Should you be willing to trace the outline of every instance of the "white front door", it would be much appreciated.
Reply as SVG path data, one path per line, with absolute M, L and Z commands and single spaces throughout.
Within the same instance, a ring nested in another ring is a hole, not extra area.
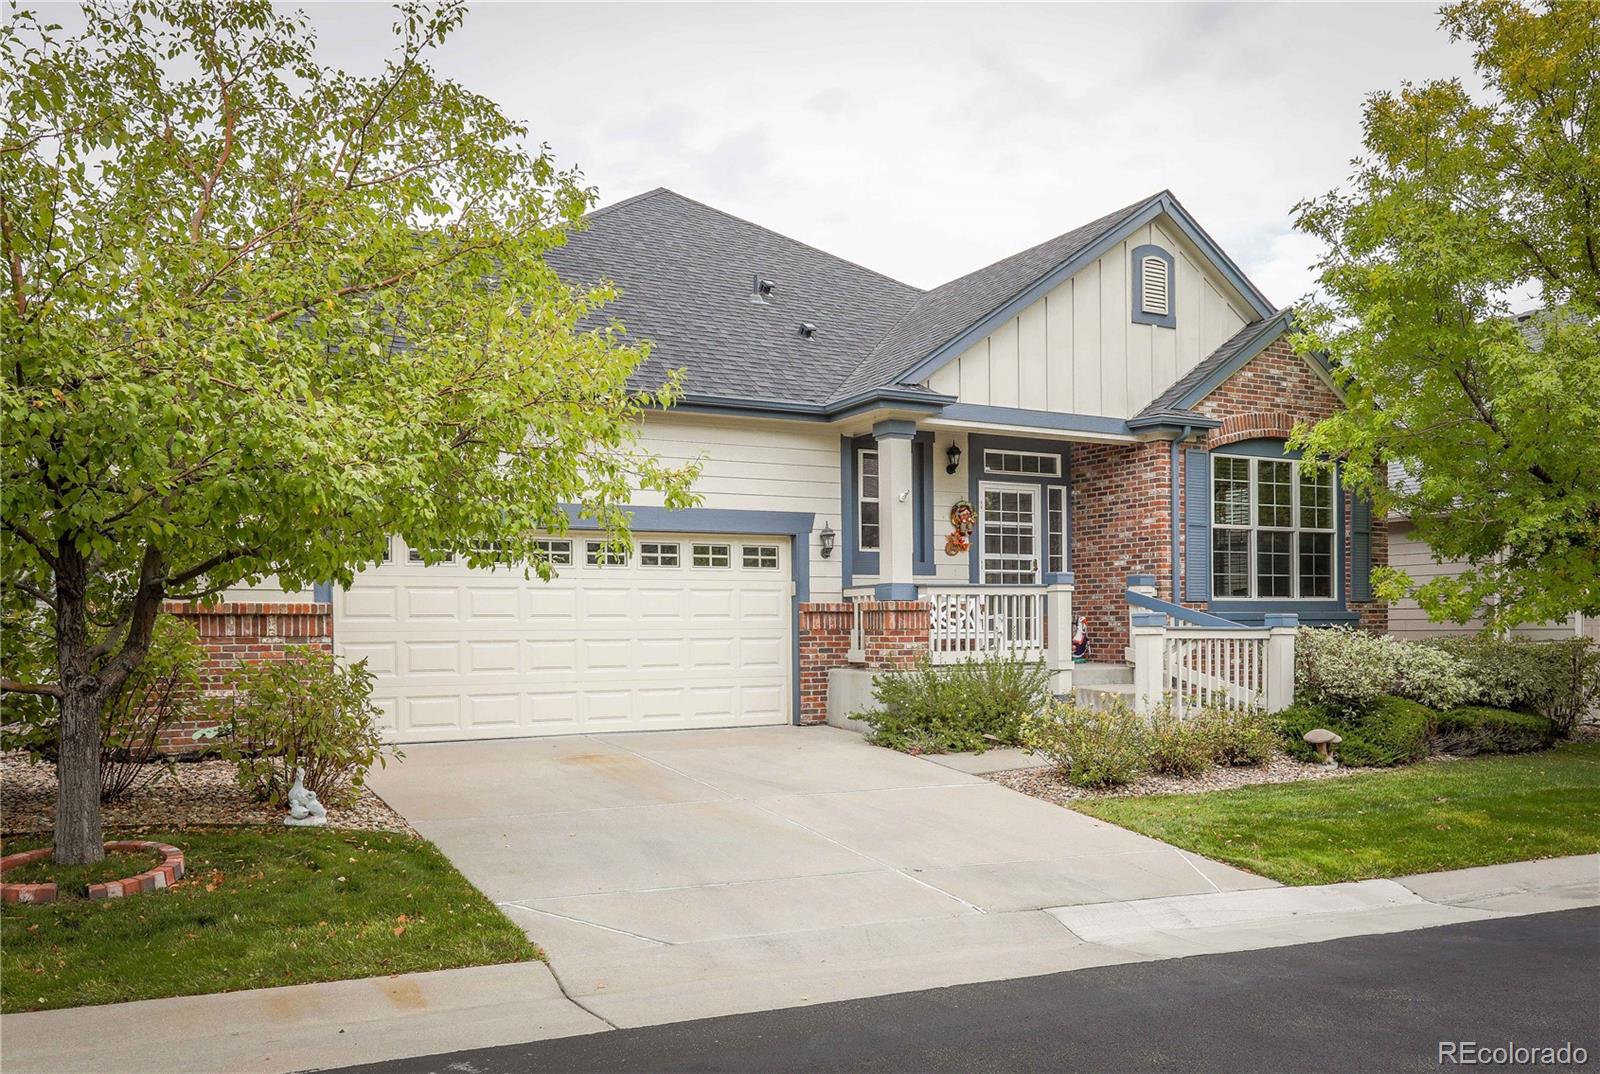
M 386 713 L 387 734 L 402 742 L 788 723 L 792 692 L 791 571 L 788 537 L 637 533 L 632 553 L 610 564 L 593 535 L 575 534 L 549 542 L 559 576 L 549 582 L 525 578 L 521 565 L 475 570 L 458 561 L 428 566 L 413 561 L 397 538 L 392 558 L 361 573 L 349 589 L 335 591 L 335 647 L 348 660 L 366 659 L 376 678 L 372 700 Z
M 1039 490 L 1037 486 L 994 483 L 984 483 L 980 485 L 981 498 L 980 525 L 982 582 L 987 585 L 1031 585 L 1041 582 L 1040 559 Z

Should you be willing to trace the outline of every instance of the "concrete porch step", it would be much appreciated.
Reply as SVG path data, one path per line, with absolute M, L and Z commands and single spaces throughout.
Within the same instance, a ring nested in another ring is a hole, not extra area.
M 1084 686 L 1074 685 L 1074 699 L 1078 705 L 1095 710 L 1105 710 L 1111 708 L 1119 699 L 1131 707 L 1134 701 L 1134 686 L 1130 683 L 1103 683 Z
M 1120 663 L 1108 663 L 1086 662 L 1073 665 L 1073 683 L 1077 686 L 1086 686 L 1110 683 L 1133 684 L 1133 669 L 1131 665 Z

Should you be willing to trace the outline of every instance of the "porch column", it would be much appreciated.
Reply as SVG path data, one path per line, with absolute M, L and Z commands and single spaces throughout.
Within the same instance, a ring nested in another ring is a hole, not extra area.
M 1295 643 L 1298 627 L 1298 615 L 1290 613 L 1269 614 L 1264 617 L 1264 624 L 1268 629 L 1266 664 L 1265 703 L 1268 712 L 1277 712 L 1290 706 L 1294 697 Z
M 1152 574 L 1133 574 L 1126 577 L 1126 591 L 1153 598 L 1157 596 L 1156 576 Z M 1129 642 L 1124 654 L 1125 662 L 1133 663 L 1135 659 L 1132 628 L 1137 615 L 1149 611 L 1129 603 Z
M 1045 663 L 1050 675 L 1051 693 L 1058 697 L 1070 697 L 1072 693 L 1072 638 L 1074 631 L 1072 597 L 1074 591 L 1073 576 L 1070 571 L 1056 576 L 1057 580 L 1047 585 L 1045 597 L 1046 635 Z
M 1166 616 L 1160 613 L 1138 612 L 1132 616 L 1130 649 L 1134 667 L 1134 709 L 1141 714 L 1147 714 L 1160 704 L 1165 694 L 1163 649 L 1166 637 Z
M 916 430 L 914 422 L 902 420 L 884 420 L 874 425 L 872 431 L 877 443 L 880 487 L 880 568 L 876 596 L 884 600 L 908 600 L 917 598 L 914 574 L 913 460 L 912 443 Z

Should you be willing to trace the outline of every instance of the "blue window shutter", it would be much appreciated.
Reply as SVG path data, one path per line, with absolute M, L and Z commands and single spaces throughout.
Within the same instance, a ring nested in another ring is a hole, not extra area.
M 1184 599 L 1190 601 L 1209 601 L 1211 597 L 1211 514 L 1210 471 L 1208 454 L 1205 450 L 1185 449 L 1185 518 Z
M 1351 591 L 1351 600 L 1359 602 L 1373 600 L 1371 581 L 1371 504 L 1367 499 L 1357 496 L 1352 499 Z

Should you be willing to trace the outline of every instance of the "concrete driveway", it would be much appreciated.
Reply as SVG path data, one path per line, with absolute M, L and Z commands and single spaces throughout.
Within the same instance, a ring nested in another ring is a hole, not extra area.
M 545 948 L 563 988 L 585 1008 L 617 1025 L 638 1025 L 1078 968 L 1128 957 L 1080 940 L 1045 908 L 1269 886 L 1271 882 L 937 764 L 869 746 L 853 732 L 825 727 L 772 727 L 416 746 L 372 780 L 377 791 Z

